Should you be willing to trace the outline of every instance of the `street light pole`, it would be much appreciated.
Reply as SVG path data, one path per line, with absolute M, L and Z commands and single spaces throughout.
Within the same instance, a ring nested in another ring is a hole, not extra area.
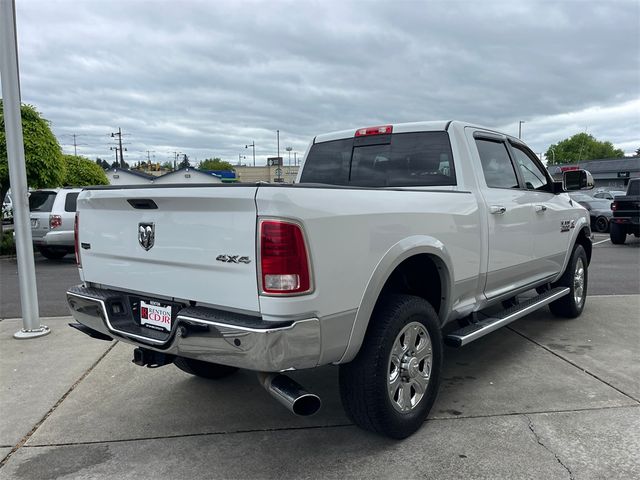
M 284 149 L 288 152 L 288 162 L 289 168 L 291 165 L 291 154 L 292 148 L 293 147 L 289 146 Z
M 14 338 L 23 339 L 43 336 L 50 333 L 50 329 L 40 323 L 37 289 L 28 198 L 27 180 L 22 126 L 17 44 L 14 0 L 0 0 L 0 70 L 6 145 L 10 185 L 13 193 L 14 225 L 19 290 L 23 321 L 23 328 L 14 334 Z
M 280 158 L 279 151 L 279 130 L 277 130 L 277 154 L 278 162 Z
M 522 124 L 527 122 L 523 121 L 519 121 L 519 127 L 518 134 L 518 138 L 521 139 Z
M 255 141 L 252 141 L 252 144 L 245 145 L 245 148 L 252 147 L 253 151 L 253 165 L 255 168 Z

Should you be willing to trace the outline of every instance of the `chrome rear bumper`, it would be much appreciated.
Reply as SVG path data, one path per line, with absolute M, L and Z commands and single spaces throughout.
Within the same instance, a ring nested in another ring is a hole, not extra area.
M 169 354 L 257 371 L 272 372 L 317 367 L 321 351 L 321 337 L 319 320 L 313 317 L 286 324 L 270 325 L 260 319 L 202 307 L 184 307 L 179 310 L 173 322 L 171 332 L 163 338 L 151 330 L 148 335 L 141 335 L 139 329 L 124 329 L 115 323 L 111 304 L 117 300 L 122 304 L 128 294 L 111 290 L 88 288 L 81 285 L 68 289 L 67 300 L 72 316 L 80 323 L 93 330 L 131 344 Z

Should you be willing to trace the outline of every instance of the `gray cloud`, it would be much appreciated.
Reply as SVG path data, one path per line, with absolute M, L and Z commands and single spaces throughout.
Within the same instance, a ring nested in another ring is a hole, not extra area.
M 276 128 L 281 132 L 281 155 L 287 145 L 302 153 L 313 134 L 380 123 L 452 118 L 467 120 L 517 133 L 518 120 L 526 120 L 523 136 L 536 152 L 544 151 L 549 144 L 585 129 L 597 137 L 610 140 L 630 153 L 640 146 L 640 5 L 635 1 L 496 1 L 375 1 L 335 2 L 258 1 L 174 2 L 18 2 L 17 11 L 23 101 L 35 104 L 51 122 L 66 151 L 72 151 L 70 135 L 76 132 L 81 154 L 111 158 L 109 133 L 121 127 L 127 134 L 128 161 L 142 160 L 145 150 L 153 150 L 158 161 L 169 159 L 172 151 L 181 151 L 199 159 L 216 155 L 235 163 L 240 155 L 252 156 L 244 146 L 254 140 L 259 163 L 276 153 Z

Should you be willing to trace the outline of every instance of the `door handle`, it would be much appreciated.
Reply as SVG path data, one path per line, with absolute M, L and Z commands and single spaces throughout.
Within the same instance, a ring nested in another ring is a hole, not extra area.
M 490 213 L 492 214 L 496 214 L 501 215 L 505 213 L 507 209 L 506 208 L 506 207 L 499 205 L 493 205 L 491 206 L 490 207 Z
M 544 213 L 547 209 L 548 208 L 544 205 L 535 205 L 535 209 L 536 213 Z

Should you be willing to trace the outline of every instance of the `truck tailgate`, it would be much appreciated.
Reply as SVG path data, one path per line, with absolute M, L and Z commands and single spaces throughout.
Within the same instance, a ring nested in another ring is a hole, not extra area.
M 259 312 L 256 264 L 256 227 L 255 186 L 169 187 L 160 188 L 118 189 L 96 189 L 83 191 L 78 198 L 80 254 L 84 281 L 118 289 L 183 300 L 191 300 L 225 308 L 250 312 Z M 153 240 L 148 236 L 153 230 Z

